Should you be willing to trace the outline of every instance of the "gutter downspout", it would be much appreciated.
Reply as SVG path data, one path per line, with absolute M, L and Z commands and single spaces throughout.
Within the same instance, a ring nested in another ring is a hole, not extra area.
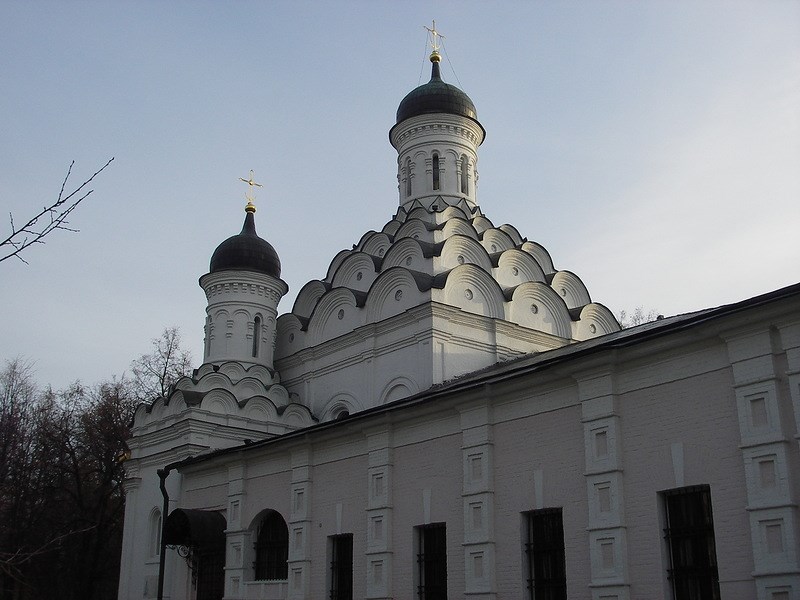
M 169 496 L 166 488 L 165 481 L 174 465 L 168 465 L 163 469 L 156 470 L 160 480 L 159 486 L 163 497 L 162 521 L 161 525 L 160 544 L 159 571 L 158 577 L 157 600 L 163 600 L 163 593 L 165 569 L 165 555 L 166 547 L 164 534 L 166 522 L 169 510 Z

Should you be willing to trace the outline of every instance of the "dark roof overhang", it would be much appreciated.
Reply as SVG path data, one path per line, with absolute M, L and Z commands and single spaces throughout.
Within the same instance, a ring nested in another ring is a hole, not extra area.
M 179 509 L 172 510 L 166 520 L 164 527 L 164 544 L 169 545 L 206 547 L 225 543 L 226 519 L 221 513 L 214 511 L 191 509 Z

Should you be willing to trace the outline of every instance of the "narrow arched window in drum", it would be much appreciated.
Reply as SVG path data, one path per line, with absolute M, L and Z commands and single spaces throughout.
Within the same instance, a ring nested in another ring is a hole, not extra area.
M 407 157 L 406 162 L 405 174 L 406 178 L 406 196 L 409 197 L 412 195 L 411 169 L 411 159 Z
M 261 335 L 262 324 L 260 316 L 256 316 L 254 320 L 253 335 L 252 357 L 258 357 Z

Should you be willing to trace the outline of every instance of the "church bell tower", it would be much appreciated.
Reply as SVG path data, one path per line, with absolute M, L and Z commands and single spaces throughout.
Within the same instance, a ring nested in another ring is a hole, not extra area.
M 281 297 L 287 293 L 288 285 L 280 279 L 281 269 L 279 257 L 271 244 L 257 235 L 255 224 L 256 207 L 253 203 L 252 189 L 261 185 L 253 182 L 252 170 L 249 179 L 240 179 L 250 186 L 243 227 L 240 233 L 225 240 L 216 249 L 211 258 L 209 273 L 201 277 L 199 282 L 207 297 L 204 354 L 204 363 L 238 362 L 246 368 L 253 365 L 260 365 L 274 371 L 273 361 L 276 329 L 277 307 Z
M 431 33 L 433 50 L 430 56 L 432 70 L 430 82 L 414 89 L 401 101 L 396 114 L 396 123 L 389 132 L 390 142 L 398 153 L 398 186 L 400 206 L 407 210 L 420 205 L 427 209 L 438 204 L 453 205 L 465 201 L 470 208 L 477 208 L 477 150 L 485 137 L 485 130 L 478 120 L 474 103 L 461 89 L 442 81 L 440 70 L 439 34 L 433 25 Z

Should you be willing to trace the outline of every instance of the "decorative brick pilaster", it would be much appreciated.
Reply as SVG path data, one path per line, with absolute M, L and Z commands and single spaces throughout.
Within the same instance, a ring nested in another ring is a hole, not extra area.
M 245 567 L 244 556 L 247 545 L 251 543 L 251 532 L 243 529 L 241 521 L 242 508 L 244 504 L 245 488 L 244 489 L 245 469 L 243 463 L 228 467 L 228 495 L 226 539 L 225 588 L 225 600 L 238 600 L 244 597 L 243 583 L 245 579 Z
M 311 507 L 312 479 L 311 467 L 312 459 L 310 446 L 293 450 L 291 454 L 291 466 L 292 470 L 290 515 L 288 523 L 289 541 L 288 572 L 288 586 L 289 590 L 288 599 L 293 600 L 306 600 L 311 598 L 310 591 L 311 558 L 310 554 L 312 523 Z
M 790 440 L 787 433 L 798 428 L 786 418 L 791 399 L 783 397 L 780 372 L 774 356 L 777 350 L 772 330 L 763 329 L 734 332 L 725 336 L 733 375 L 747 492 L 747 504 L 753 548 L 754 572 L 758 600 L 795 600 L 800 597 L 800 566 L 798 562 L 797 507 L 792 497 L 793 479 L 798 476 L 792 472 L 789 456 Z M 800 368 L 800 352 L 792 344 L 800 344 L 800 336 L 795 329 L 786 328 L 781 334 L 787 354 L 790 387 Z
M 591 591 L 593 600 L 627 600 L 630 595 L 630 583 L 628 579 L 627 535 L 625 523 L 623 489 L 622 440 L 620 422 L 614 388 L 614 378 L 612 373 L 602 372 L 578 378 L 579 397 L 581 402 L 586 467 L 585 474 L 589 512 L 588 528 L 591 571 Z
M 392 451 L 391 430 L 387 427 L 367 432 L 368 465 L 367 482 L 368 487 L 366 516 L 367 522 L 366 577 L 367 598 L 377 600 L 388 600 L 392 598 L 392 515 L 393 510 L 392 495 Z
M 460 408 L 462 436 L 463 478 L 462 492 L 464 527 L 465 594 L 472 598 L 495 599 L 496 595 L 494 523 L 493 430 L 491 420 L 491 410 L 488 400 L 477 404 Z

